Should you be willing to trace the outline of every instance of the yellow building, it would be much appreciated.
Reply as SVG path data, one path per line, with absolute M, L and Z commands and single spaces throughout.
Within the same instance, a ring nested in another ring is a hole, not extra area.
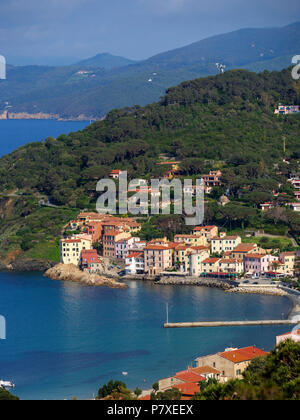
M 88 236 L 80 235 L 80 237 L 75 236 L 71 238 L 66 239 L 62 239 L 60 243 L 60 261 L 64 264 L 73 264 L 78 266 L 80 262 L 81 254 L 83 250 L 92 250 L 92 238 Z

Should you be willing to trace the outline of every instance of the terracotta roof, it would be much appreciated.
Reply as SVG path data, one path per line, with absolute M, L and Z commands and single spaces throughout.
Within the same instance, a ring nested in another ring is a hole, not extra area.
M 200 392 L 200 388 L 199 385 L 192 383 L 185 383 L 183 384 L 176 385 L 172 388 L 176 388 L 177 389 L 184 395 L 192 396 Z
M 235 240 L 240 236 L 226 236 L 222 238 L 220 237 L 216 237 L 212 239 L 214 240 Z
M 256 346 L 251 346 L 253 347 L 249 347 L 226 352 L 220 353 L 220 356 L 230 361 L 235 363 L 239 363 L 249 361 L 257 357 L 259 357 L 266 356 L 268 353 L 255 347 Z
M 210 231 L 218 227 L 216 226 L 198 226 L 194 228 L 193 231 L 200 231 L 205 230 Z
M 242 252 L 247 252 L 247 253 L 256 248 L 257 247 L 253 244 L 247 243 L 243 243 L 245 244 L 240 244 L 231 252 L 239 252 L 244 253 Z
M 236 263 L 240 262 L 236 259 L 231 259 L 227 258 L 229 259 L 224 259 L 220 260 L 220 263 L 227 263 L 225 264 L 232 263 Z
M 142 397 L 138 400 L 145 401 L 150 401 L 151 399 L 151 395 L 149 395 L 151 394 L 147 395 L 143 397 Z
M 204 259 L 203 263 L 212 263 L 212 264 L 217 262 L 221 260 L 220 258 L 209 258 L 205 260 Z
M 193 368 L 192 371 L 197 373 L 201 375 L 202 374 L 217 374 L 215 375 L 221 374 L 221 372 L 209 366 L 205 366 L 203 367 Z
M 201 246 L 195 246 L 191 247 L 191 249 L 196 250 L 209 250 L 210 248 L 211 247 Z
M 296 256 L 296 252 L 284 252 L 280 253 L 280 255 L 285 256 Z
M 250 253 L 246 255 L 245 258 L 248 258 L 261 259 L 267 256 L 265 255 L 267 254 L 254 254 L 256 253 L 250 254 Z
M 143 257 L 143 252 L 134 252 L 132 253 L 125 258 L 139 258 Z
M 113 170 L 109 173 L 112 174 L 119 174 L 123 171 L 119 170 Z
M 164 246 L 162 245 L 147 245 L 149 246 L 145 247 L 145 250 L 169 250 L 173 248 L 168 245 Z
M 81 241 L 81 239 L 65 239 L 67 240 L 62 240 L 63 243 L 80 243 Z
M 176 379 L 183 380 L 181 381 L 192 383 L 198 383 L 201 381 L 205 381 L 205 378 L 204 378 L 199 374 L 190 370 L 185 370 L 187 371 L 179 372 L 175 375 Z

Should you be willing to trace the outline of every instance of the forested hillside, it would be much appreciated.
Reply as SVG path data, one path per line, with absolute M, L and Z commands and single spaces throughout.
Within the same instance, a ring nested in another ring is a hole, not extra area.
M 300 49 L 299 30 L 300 32 L 300 22 L 281 28 L 245 29 L 208 38 L 182 48 L 166 52 L 137 63 L 114 57 L 101 54 L 88 60 L 83 61 L 73 66 L 57 67 L 30 66 L 24 67 L 8 67 L 7 80 L 0 82 L 0 112 L 6 109 L 11 113 L 25 112 L 33 114 L 40 112 L 56 115 L 65 118 L 84 116 L 89 119 L 101 118 L 110 110 L 138 104 L 142 106 L 158 100 L 164 93 L 166 89 L 187 80 L 217 74 L 216 62 L 226 64 L 226 69 L 245 68 L 252 71 L 279 70 L 289 66 L 292 58 Z
M 0 160 L 1 191 L 4 195 L 20 193 L 26 209 L 25 216 L 34 224 L 34 214 L 38 211 L 33 198 L 27 200 L 26 195 L 38 197 L 48 196 L 54 204 L 74 209 L 95 208 L 96 184 L 100 178 L 107 177 L 112 169 L 127 169 L 130 177 L 143 177 L 148 178 L 162 174 L 162 169 L 157 163 L 161 154 L 181 161 L 179 176 L 199 177 L 212 169 L 222 169 L 224 186 L 212 192 L 206 214 L 207 221 L 229 226 L 271 224 L 282 228 L 287 227 L 294 232 L 300 232 L 299 217 L 283 208 L 283 214 L 268 213 L 262 218 L 258 205 L 272 198 L 272 190 L 279 190 L 284 193 L 286 202 L 294 200 L 292 188 L 288 180 L 290 174 L 299 171 L 300 147 L 300 114 L 276 117 L 274 110 L 280 102 L 291 104 L 300 104 L 300 83 L 292 80 L 290 69 L 279 72 L 257 74 L 242 70 L 235 70 L 217 76 L 185 82 L 177 87 L 171 88 L 160 102 L 144 107 L 135 107 L 111 111 L 103 121 L 96 122 L 81 132 L 61 136 L 56 139 L 49 138 L 44 142 L 28 144 Z M 232 203 L 220 209 L 215 202 L 226 191 Z M 23 212 L 19 211 L 16 220 L 21 221 Z M 3 221 L 1 227 L 4 235 L 6 225 Z M 38 231 L 42 229 L 40 213 Z M 288 164 L 283 162 L 284 157 L 290 160 Z

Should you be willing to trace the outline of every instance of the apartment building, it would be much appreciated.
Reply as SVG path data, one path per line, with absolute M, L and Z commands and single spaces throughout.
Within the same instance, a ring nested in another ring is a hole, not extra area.
M 80 265 L 83 271 L 85 271 L 91 274 L 99 274 L 104 271 L 103 270 L 103 265 L 101 259 L 101 258 L 98 254 L 96 249 L 91 249 L 93 250 L 84 250 L 81 252 L 81 256 Z
M 203 271 L 203 262 L 209 259 L 210 253 L 209 249 L 205 248 L 201 250 L 196 251 L 198 250 L 192 249 L 192 250 L 189 255 L 189 263 L 186 267 L 186 271 L 189 271 L 190 276 L 195 277 L 199 277 L 202 275 Z
M 174 251 L 176 244 L 170 245 L 167 243 L 163 245 L 154 245 L 148 244 L 144 251 L 145 273 L 149 275 L 154 276 L 173 266 L 173 259 Z
M 229 251 L 233 251 L 236 247 L 242 243 L 242 240 L 240 236 L 221 236 L 218 238 L 213 238 L 211 241 L 211 248 L 212 254 L 216 254 L 214 253 L 221 254 Z
M 132 237 L 129 233 L 128 236 L 115 242 L 115 254 L 117 259 L 121 259 L 125 260 L 125 259 L 129 254 L 134 247 L 140 242 L 140 238 L 134 237 Z
M 92 250 L 92 238 L 88 236 L 84 237 L 82 234 L 81 237 L 76 237 L 65 239 L 60 240 L 60 261 L 64 264 L 73 264 L 77 266 L 79 265 L 82 251 L 87 250 Z
M 221 260 L 221 258 L 206 258 L 202 263 L 202 272 L 204 275 L 207 274 L 218 273 L 219 271 L 219 263 Z
M 247 254 L 244 258 L 244 271 L 246 274 L 250 274 L 254 277 L 259 277 L 266 274 L 271 271 L 272 267 L 274 263 L 279 261 L 279 258 L 275 256 L 268 254 Z
M 103 237 L 103 256 L 108 258 L 115 259 L 116 259 L 116 244 L 117 242 L 129 237 L 128 232 L 126 232 L 110 230 L 105 233 Z
M 244 271 L 244 264 L 243 260 L 236 259 L 232 258 L 234 259 L 221 259 L 218 264 L 219 264 L 219 272 L 221 273 L 234 274 L 242 274 Z

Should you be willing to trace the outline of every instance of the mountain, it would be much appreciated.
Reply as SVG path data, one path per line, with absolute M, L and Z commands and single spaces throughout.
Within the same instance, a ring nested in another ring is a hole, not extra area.
M 300 232 L 300 216 L 283 208 L 273 216 L 259 212 L 259 204 L 275 199 L 271 191 L 280 189 L 288 203 L 293 199 L 293 192 L 288 181 L 290 174 L 299 172 L 300 143 L 300 114 L 285 117 L 273 115 L 278 103 L 300 104 L 300 82 L 293 81 L 289 69 L 279 72 L 255 74 L 245 70 L 233 70 L 220 75 L 188 81 L 169 89 L 161 101 L 144 107 L 137 106 L 109 112 L 105 119 L 90 125 L 82 131 L 36 143 L 31 143 L 0 159 L 0 259 L 9 256 L 24 255 L 29 258 L 44 258 L 48 255 L 57 260 L 59 253 L 58 240 L 62 227 L 82 209 L 94 210 L 97 198 L 96 185 L 99 179 L 108 177 L 112 169 L 127 169 L 130 179 L 162 176 L 166 169 L 157 164 L 163 155 L 180 162 L 180 173 L 182 177 L 199 177 L 212 169 L 222 169 L 224 188 L 211 194 L 209 207 L 206 211 L 207 222 L 229 227 L 251 226 L 271 232 L 290 229 L 298 239 Z M 230 203 L 224 209 L 217 206 L 216 201 L 225 191 L 229 191 Z M 58 206 L 53 208 L 40 207 L 41 198 Z M 284 157 L 289 159 L 289 165 L 282 162 Z M 282 150 L 285 137 L 286 151 Z
M 116 68 L 123 67 L 131 64 L 135 64 L 137 62 L 123 57 L 117 56 L 112 55 L 108 53 L 103 53 L 95 56 L 91 58 L 83 60 L 75 64 L 78 66 L 86 66 L 99 67 L 104 69 L 109 70 Z
M 65 118 L 78 117 L 93 119 L 101 118 L 112 109 L 138 104 L 142 106 L 157 100 L 162 96 L 168 87 L 179 84 L 183 81 L 216 74 L 216 61 L 225 64 L 228 70 L 235 68 L 242 68 L 256 71 L 271 70 L 280 70 L 290 65 L 292 56 L 300 49 L 300 22 L 281 28 L 257 29 L 245 29 L 226 34 L 215 36 L 176 50 L 166 52 L 137 63 L 116 68 L 108 69 L 103 68 L 103 64 L 106 60 L 111 62 L 111 56 L 106 58 L 102 56 L 74 66 L 60 67 L 43 67 L 39 66 L 15 67 L 8 67 L 7 80 L 0 83 L 0 111 L 7 110 L 12 113 L 26 113 L 34 114 L 41 112 Z M 94 62 L 102 63 L 102 67 L 90 66 Z

